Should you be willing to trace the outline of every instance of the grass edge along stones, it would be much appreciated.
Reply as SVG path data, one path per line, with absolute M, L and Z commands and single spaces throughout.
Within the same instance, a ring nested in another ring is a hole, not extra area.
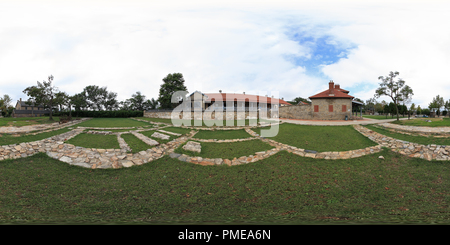
M 117 139 L 117 135 L 113 134 L 95 134 L 85 133 L 81 133 L 66 141 L 67 144 L 70 144 L 86 148 L 105 149 L 120 149 L 120 147 L 119 143 Z
M 306 150 L 313 152 L 345 151 L 356 150 L 377 145 L 377 144 L 361 134 L 350 125 L 340 126 L 323 126 L 301 125 L 287 123 L 279 124 L 279 130 L 276 136 L 267 138 L 283 144 Z M 261 131 L 265 128 L 255 128 L 257 129 L 252 129 L 256 134 L 261 135 Z
M 377 125 L 365 125 L 365 127 L 380 134 L 393 138 L 404 141 L 425 145 L 429 145 L 433 144 L 438 145 L 450 145 L 450 135 L 446 136 L 435 136 L 428 134 L 418 134 L 411 132 L 406 132 L 401 130 L 397 130 L 392 128 L 388 128 Z

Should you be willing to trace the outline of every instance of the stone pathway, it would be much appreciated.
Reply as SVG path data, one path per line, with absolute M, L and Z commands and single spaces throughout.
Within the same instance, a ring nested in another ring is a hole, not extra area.
M 429 135 L 449 135 L 450 137 L 450 127 L 436 127 L 416 126 L 412 126 L 400 125 L 388 123 L 381 123 L 380 126 L 387 128 L 394 129 L 400 131 L 416 133 L 419 133 Z
M 137 138 L 141 140 L 145 143 L 151 146 L 159 145 L 159 142 L 156 141 L 144 135 L 137 132 L 132 131 L 134 132 L 131 133 L 137 137 Z
M 379 144 L 380 146 L 389 148 L 398 153 L 409 156 L 429 160 L 450 160 L 450 145 L 438 145 L 434 144 L 426 145 L 404 141 L 392 138 L 378 133 L 358 125 L 354 128 L 373 141 Z
M 181 136 L 181 134 L 167 131 L 163 130 L 156 130 L 163 133 L 170 134 L 176 136 Z
M 153 161 L 167 155 L 178 160 L 203 165 L 218 165 L 225 164 L 231 166 L 254 162 L 264 159 L 282 150 L 287 151 L 300 156 L 321 159 L 346 159 L 359 157 L 381 151 L 382 147 L 387 147 L 404 155 L 430 160 L 450 160 L 450 146 L 436 145 L 422 145 L 394 139 L 372 131 L 360 125 L 353 125 L 356 130 L 379 145 L 361 149 L 339 152 L 316 152 L 295 147 L 261 137 L 248 127 L 243 127 L 252 137 L 241 139 L 220 140 L 214 139 L 205 140 L 193 138 L 197 131 L 191 131 L 187 136 L 183 136 L 161 145 L 138 131 L 159 130 L 160 134 L 169 132 L 160 129 L 170 125 L 161 124 L 165 126 L 150 129 L 136 130 L 125 132 L 88 131 L 88 133 L 116 134 L 121 149 L 94 149 L 75 146 L 64 142 L 84 131 L 86 129 L 81 127 L 62 134 L 38 141 L 16 144 L 0 146 L 0 160 L 13 159 L 30 156 L 39 152 L 45 152 L 51 157 L 70 164 L 93 169 L 130 167 L 134 165 L 139 165 Z M 194 157 L 183 154 L 174 153 L 174 150 L 189 140 L 220 143 L 225 142 L 236 142 L 250 140 L 260 140 L 273 146 L 274 148 L 247 156 L 243 156 L 232 159 Z M 134 154 L 129 153 L 131 149 L 121 137 L 122 133 L 131 133 L 148 144 L 155 147 Z

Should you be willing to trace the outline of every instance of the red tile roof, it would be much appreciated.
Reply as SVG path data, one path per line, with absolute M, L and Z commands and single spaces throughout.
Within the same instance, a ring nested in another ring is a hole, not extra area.
M 205 93 L 205 94 L 208 98 L 206 101 L 208 102 L 212 100 L 213 101 L 222 97 L 222 101 L 235 101 L 256 102 L 264 102 L 265 99 L 265 103 L 269 103 L 268 104 L 272 103 L 276 104 L 276 103 L 288 105 L 292 105 L 291 104 L 281 99 L 279 99 L 263 96 L 253 95 L 247 94 L 225 93 Z
M 350 95 L 346 94 L 350 91 L 345 90 L 340 88 L 341 89 L 334 88 L 334 93 L 333 91 L 334 96 L 330 96 L 330 91 L 329 89 L 319 93 L 308 98 L 311 98 L 309 99 L 324 98 L 346 98 L 353 99 L 354 97 Z

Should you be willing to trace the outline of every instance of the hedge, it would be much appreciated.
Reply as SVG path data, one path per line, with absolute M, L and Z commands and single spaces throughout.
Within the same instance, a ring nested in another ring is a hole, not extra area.
M 83 117 L 104 118 L 119 118 L 138 117 L 143 117 L 143 111 L 133 111 L 123 110 L 119 110 L 117 111 L 72 111 L 72 117 Z M 52 114 L 55 116 L 67 115 L 70 113 L 68 112 L 57 112 Z

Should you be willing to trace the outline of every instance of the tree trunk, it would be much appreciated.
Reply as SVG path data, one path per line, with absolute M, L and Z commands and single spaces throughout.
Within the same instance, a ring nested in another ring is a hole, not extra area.
M 396 107 L 396 111 L 397 117 L 397 121 L 399 121 L 399 112 L 397 104 Z

